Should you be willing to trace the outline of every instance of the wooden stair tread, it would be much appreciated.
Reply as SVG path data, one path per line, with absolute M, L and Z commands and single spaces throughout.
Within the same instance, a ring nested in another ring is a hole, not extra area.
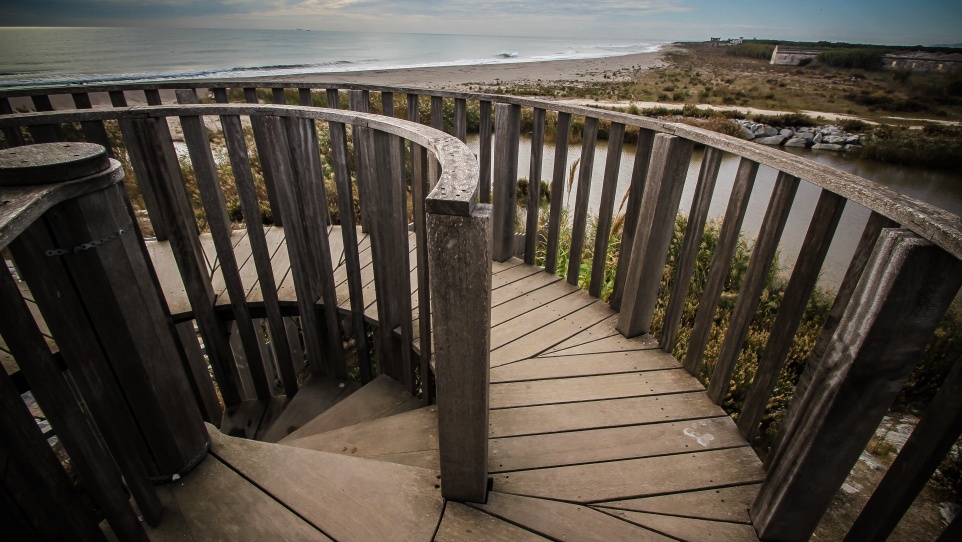
M 677 368 L 680 366 L 677 360 L 659 350 L 638 350 L 634 351 L 531 358 L 492 368 L 490 374 L 490 383 L 512 382 L 624 373 Z
M 605 507 L 667 515 L 681 515 L 692 518 L 750 524 L 751 520 L 748 511 L 757 496 L 760 486 L 756 484 L 729 487 L 685 493 L 680 493 L 605 503 Z
M 538 542 L 548 540 L 532 532 L 516 526 L 469 506 L 455 502 L 448 502 L 437 533 L 434 542 L 473 542 L 479 540 L 487 542 Z
M 225 409 L 220 426 L 220 431 L 225 434 L 236 437 L 254 439 L 262 438 L 282 412 L 287 401 L 286 396 L 277 396 L 266 400 L 248 400 L 236 405 Z
M 435 470 L 439 470 L 437 406 L 430 406 L 386 417 L 374 419 L 354 425 L 297 439 L 286 439 L 280 442 L 285 445 L 351 456 L 374 459 Z
M 297 393 L 267 430 L 262 434 L 260 440 L 268 442 L 276 442 L 312 419 L 346 398 L 359 389 L 360 385 L 356 382 L 335 380 L 314 375 L 299 389 Z
M 150 540 L 165 542 L 188 540 L 270 540 L 327 541 L 331 540 L 314 526 L 302 519 L 228 467 L 215 457 L 209 455 L 200 464 L 182 479 L 159 490 L 165 512 L 160 523 L 155 527 L 145 526 Z
M 740 542 L 745 541 L 758 542 L 758 537 L 754 529 L 751 525 L 688 518 L 631 511 L 597 508 L 601 511 L 673 537 L 691 542 Z
M 211 453 L 295 513 L 334 539 L 342 542 L 380 540 L 430 540 L 440 519 L 443 506 L 438 472 L 414 467 L 293 447 L 229 437 L 209 428 L 211 432 Z
M 324 411 L 312 419 L 302 424 L 299 428 L 276 441 L 283 443 L 361 423 L 373 419 L 390 416 L 418 408 L 421 402 L 409 393 L 400 383 L 385 375 L 380 375 L 344 400 Z

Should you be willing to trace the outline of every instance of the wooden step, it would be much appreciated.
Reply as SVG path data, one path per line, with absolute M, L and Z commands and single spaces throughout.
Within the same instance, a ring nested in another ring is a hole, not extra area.
M 299 389 L 297 395 L 290 401 L 276 419 L 264 431 L 258 432 L 257 439 L 268 442 L 275 442 L 286 436 L 360 389 L 360 384 L 355 382 L 331 379 L 314 375 Z
M 286 443 L 290 441 L 346 427 L 371 420 L 405 412 L 418 408 L 421 402 L 409 393 L 400 383 L 385 375 L 380 375 L 345 400 L 324 411 L 312 419 L 304 422 L 293 431 L 271 442 Z
M 440 470 L 439 463 L 437 407 L 430 406 L 387 417 L 381 418 L 307 437 L 281 441 L 285 445 L 352 456 L 361 457 L 436 470 Z
M 374 460 L 224 436 L 210 427 L 212 455 L 298 516 L 331 538 L 343 542 L 381 540 L 431 540 L 440 520 L 443 508 L 438 471 Z M 292 538 L 272 537 L 283 541 Z

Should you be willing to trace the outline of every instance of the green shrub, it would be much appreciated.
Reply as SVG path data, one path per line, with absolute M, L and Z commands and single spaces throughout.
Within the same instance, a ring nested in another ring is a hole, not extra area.
M 877 70 L 881 68 L 881 56 L 889 51 L 876 48 L 836 48 L 821 52 L 817 57 L 820 62 L 829 66 L 840 68 L 858 68 L 868 70 Z
M 775 47 L 774 45 L 748 42 L 745 42 L 728 48 L 725 54 L 736 56 L 768 60 L 772 57 Z

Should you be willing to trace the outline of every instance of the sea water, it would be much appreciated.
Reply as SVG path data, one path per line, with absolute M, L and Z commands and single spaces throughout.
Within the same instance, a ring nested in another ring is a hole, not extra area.
M 603 38 L 556 38 L 288 30 L 139 28 L 79 28 L 46 27 L 42 28 L 0 28 L 0 87 L 165 79 L 178 77 L 239 78 L 314 73 L 332 73 L 374 69 L 491 64 L 603 57 L 656 51 L 667 42 L 651 40 L 618 40 Z

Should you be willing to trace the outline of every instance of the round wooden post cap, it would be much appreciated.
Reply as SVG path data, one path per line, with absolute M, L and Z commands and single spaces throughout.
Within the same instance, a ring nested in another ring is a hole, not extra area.
M 55 143 L 45 143 L 16 147 L 0 150 L 0 186 L 20 186 L 52 184 L 74 180 L 107 171 L 110 167 L 110 161 L 103 146 L 97 144 L 82 142 L 59 142 Z

